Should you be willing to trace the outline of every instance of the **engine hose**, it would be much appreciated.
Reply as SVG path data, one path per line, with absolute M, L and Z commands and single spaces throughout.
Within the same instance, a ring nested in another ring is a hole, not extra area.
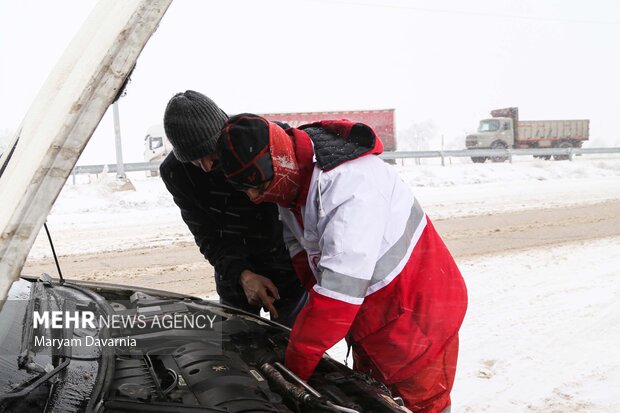
M 311 387 L 292 372 L 276 361 L 275 365 L 289 375 L 295 382 L 304 387 L 304 389 L 298 387 L 294 384 L 290 382 L 282 375 L 278 369 L 269 363 L 264 363 L 261 367 L 261 371 L 274 383 L 279 387 L 288 395 L 300 403 L 312 406 L 319 406 L 323 409 L 341 413 L 361 413 L 356 410 L 337 405 L 326 399 L 317 391 Z
M 261 370 L 272 382 L 289 396 L 299 403 L 308 403 L 312 397 L 308 392 L 298 387 L 286 380 L 278 370 L 273 366 L 269 363 L 265 363 L 261 366 Z

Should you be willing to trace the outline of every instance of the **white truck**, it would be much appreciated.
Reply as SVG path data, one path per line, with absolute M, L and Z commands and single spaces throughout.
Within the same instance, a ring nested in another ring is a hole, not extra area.
M 492 118 L 481 120 L 477 132 L 466 136 L 466 149 L 547 148 L 561 148 L 582 147 L 583 142 L 589 140 L 589 120 L 585 119 L 569 120 L 519 120 L 518 108 L 512 107 L 490 111 Z M 472 161 L 476 163 L 484 163 L 488 157 L 471 157 Z M 495 162 L 503 162 L 507 157 L 499 156 L 490 158 Z M 554 155 L 554 160 L 561 160 L 568 159 L 568 155 Z M 539 156 L 544 159 L 550 159 L 552 156 Z
M 144 162 L 154 162 L 163 160 L 168 153 L 172 150 L 172 146 L 165 134 L 163 124 L 157 124 L 147 128 L 147 133 L 144 139 Z M 158 170 L 147 171 L 147 176 L 158 176 Z

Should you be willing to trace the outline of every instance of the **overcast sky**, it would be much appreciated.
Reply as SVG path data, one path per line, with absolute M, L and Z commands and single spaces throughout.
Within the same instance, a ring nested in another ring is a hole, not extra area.
M 465 2 L 454 0 L 229 0 L 223 1 L 175 0 L 140 57 L 126 96 L 120 100 L 121 129 L 125 161 L 141 161 L 145 129 L 161 121 L 167 101 L 174 93 L 192 88 L 209 95 L 228 113 L 351 110 L 395 108 L 398 131 L 417 123 L 432 122 L 448 141 L 458 141 L 495 107 L 519 106 L 521 119 L 591 119 L 591 146 L 620 145 L 617 121 L 620 115 L 620 0 L 472 0 Z M 95 0 L 0 0 L 0 131 L 16 129 L 46 77 L 81 24 L 95 4 Z M 80 160 L 80 164 L 114 162 L 112 111 L 108 112 Z

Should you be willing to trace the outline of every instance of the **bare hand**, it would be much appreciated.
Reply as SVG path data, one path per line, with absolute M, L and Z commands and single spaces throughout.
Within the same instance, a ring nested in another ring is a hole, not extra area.
M 240 283 L 244 291 L 249 304 L 254 305 L 261 305 L 271 314 L 271 318 L 276 319 L 279 317 L 278 313 L 273 304 L 276 299 L 280 299 L 279 293 L 277 288 L 270 279 L 245 269 L 241 274 L 240 279 Z

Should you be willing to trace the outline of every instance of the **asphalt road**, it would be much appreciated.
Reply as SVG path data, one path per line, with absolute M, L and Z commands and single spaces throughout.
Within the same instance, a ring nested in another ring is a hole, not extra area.
M 533 248 L 540 248 L 586 240 L 620 236 L 620 201 L 550 209 L 540 209 L 499 214 L 453 218 L 433 222 L 456 258 L 460 258 Z

